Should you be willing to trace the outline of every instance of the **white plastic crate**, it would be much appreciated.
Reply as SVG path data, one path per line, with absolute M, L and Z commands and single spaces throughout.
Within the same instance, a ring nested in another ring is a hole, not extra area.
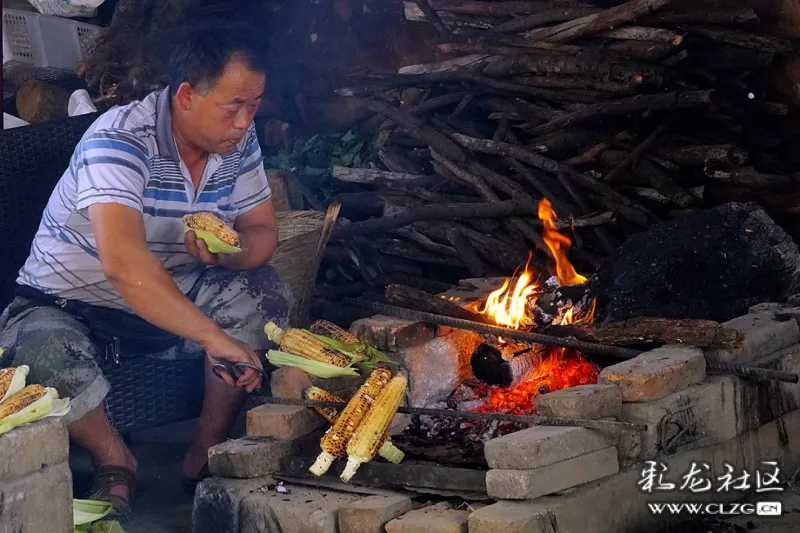
M 95 38 L 99 35 L 100 27 L 83 23 L 68 19 L 40 14 L 35 12 L 7 9 L 2 9 L 3 35 L 3 62 L 16 61 L 30 64 L 39 67 L 50 67 L 66 69 L 73 69 L 77 63 L 84 59 L 93 51 Z

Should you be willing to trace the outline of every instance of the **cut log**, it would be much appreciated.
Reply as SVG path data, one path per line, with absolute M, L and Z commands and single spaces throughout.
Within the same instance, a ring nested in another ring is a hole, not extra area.
M 488 323 L 492 321 L 478 313 L 469 310 L 442 297 L 428 293 L 424 291 L 401 285 L 392 284 L 386 287 L 385 295 L 388 301 L 394 305 L 410 309 L 484 323 Z
M 657 62 L 670 56 L 675 53 L 676 49 L 672 44 L 668 43 L 628 40 L 612 41 L 606 45 L 605 49 L 635 60 Z
M 749 160 L 748 153 L 735 145 L 726 144 L 722 145 L 684 146 L 676 148 L 663 148 L 656 151 L 657 155 L 683 166 L 702 167 L 714 166 L 720 168 L 736 168 L 745 165 Z
M 739 330 L 722 327 L 719 323 L 707 320 L 648 318 L 636 318 L 618 323 L 578 325 L 548 326 L 542 333 L 560 337 L 573 337 L 580 340 L 609 345 L 635 345 L 647 343 L 672 344 L 686 344 L 706 348 L 735 349 L 740 348 L 745 338 Z
M 547 353 L 547 347 L 542 345 L 529 345 L 524 343 L 492 341 L 483 343 L 474 350 L 470 360 L 470 364 L 474 376 L 485 383 L 503 388 L 515 388 L 536 373 L 543 359 Z
M 666 8 L 656 13 L 642 17 L 640 22 L 653 25 L 689 23 L 721 25 L 740 25 L 758 21 L 758 16 L 752 7 L 727 4 L 723 7 L 694 7 Z
M 509 1 L 485 1 L 463 0 L 429 0 L 429 4 L 434 10 L 451 13 L 471 15 L 494 16 L 505 17 L 515 15 L 526 15 L 543 9 L 543 3 L 540 1 L 523 1 L 519 0 Z
M 417 175 L 386 171 L 378 169 L 356 168 L 351 168 L 339 166 L 334 166 L 332 170 L 332 175 L 339 180 L 346 182 L 365 184 L 372 184 L 378 181 L 384 180 L 393 181 L 398 180 L 411 181 L 428 178 L 428 176 Z
M 572 8 L 552 9 L 543 11 L 513 19 L 504 23 L 494 26 L 493 31 L 500 33 L 512 33 L 524 31 L 548 25 L 554 23 L 568 21 L 596 13 L 601 10 L 597 8 L 587 7 L 574 7 Z
M 716 170 L 707 172 L 707 176 L 713 180 L 719 182 L 754 189 L 780 190 L 791 185 L 791 178 L 782 175 L 763 173 L 758 172 L 752 166 L 728 171 L 722 170 Z
M 460 229 L 456 227 L 452 227 L 447 230 L 447 236 L 454 249 L 467 267 L 471 277 L 475 278 L 479 278 L 486 275 L 486 268 L 477 252 L 466 238 Z
M 691 26 L 687 29 L 694 33 L 715 41 L 738 47 L 785 55 L 797 54 L 800 50 L 800 41 L 794 38 L 763 34 L 753 33 L 743 31 L 719 28 L 700 26 Z
M 679 46 L 683 41 L 683 36 L 673 31 L 667 29 L 635 26 L 630 26 L 613 29 L 596 35 L 598 37 L 608 39 L 624 40 L 645 41 L 670 44 L 675 47 Z

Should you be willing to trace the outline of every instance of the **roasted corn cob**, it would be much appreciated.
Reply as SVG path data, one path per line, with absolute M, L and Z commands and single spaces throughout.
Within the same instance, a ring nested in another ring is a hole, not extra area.
M 8 416 L 23 410 L 26 407 L 32 404 L 47 394 L 47 389 L 43 386 L 39 384 L 32 384 L 27 386 L 9 398 L 0 405 L 0 421 Z
M 283 351 L 317 361 L 331 364 L 340 367 L 346 367 L 351 363 L 347 356 L 328 346 L 308 332 L 298 328 L 289 328 L 284 332 L 271 321 L 265 327 L 265 332 L 270 340 L 278 344 Z
M 322 450 L 314 464 L 310 467 L 310 471 L 317 476 L 323 475 L 330 467 L 333 461 L 337 458 L 345 457 L 347 444 L 349 439 L 364 416 L 368 412 L 383 388 L 390 380 L 392 376 L 391 371 L 385 368 L 378 368 L 371 374 L 345 406 L 333 425 L 322 438 L 320 444 Z
M 189 215 L 185 218 L 186 222 L 190 229 L 210 232 L 222 241 L 232 246 L 240 247 L 240 241 L 237 232 L 222 220 L 212 213 L 206 212 L 201 212 Z
M 29 372 L 29 367 L 24 365 L 14 368 L 0 369 L 0 403 L 7 399 L 25 387 L 27 376 Z
M 389 382 L 381 391 L 372 407 L 367 414 L 361 421 L 346 446 L 348 458 L 347 464 L 340 478 L 347 483 L 355 474 L 360 465 L 373 459 L 383 444 L 383 440 L 394 417 L 398 410 L 406 392 L 407 381 L 404 376 L 399 375 L 392 378 Z
M 334 339 L 345 344 L 355 344 L 360 342 L 360 340 L 348 331 L 326 320 L 318 320 L 311 325 L 309 329 L 312 333 Z
M 379 456 L 395 464 L 401 462 L 404 457 L 404 452 L 396 447 L 391 441 L 387 430 L 382 440 L 382 445 L 378 453 Z M 316 386 L 308 387 L 304 392 L 304 397 L 309 400 L 336 402 L 344 403 L 344 400 L 338 396 Z M 339 414 L 338 409 L 331 407 L 316 407 L 315 410 L 331 424 L 335 424 Z

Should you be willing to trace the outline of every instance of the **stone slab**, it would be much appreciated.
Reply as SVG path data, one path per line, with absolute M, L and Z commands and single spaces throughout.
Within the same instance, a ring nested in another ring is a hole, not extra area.
M 469 515 L 467 511 L 453 509 L 448 506 L 440 504 L 426 507 L 411 511 L 400 517 L 389 522 L 386 526 L 386 533 L 469 533 L 467 524 Z
M 287 366 L 279 368 L 272 373 L 270 379 L 270 390 L 273 397 L 281 398 L 302 399 L 304 391 L 313 385 L 312 378 L 307 373 L 296 367 Z
M 22 477 L 11 480 L 3 478 L 0 482 L 0 533 L 73 533 L 72 492 L 72 478 L 69 466 L 66 462 L 62 463 L 46 467 Z
M 589 429 L 576 427 L 538 426 L 492 439 L 485 444 L 484 451 L 489 467 L 497 469 L 528 470 L 557 463 L 606 448 L 610 446 L 609 436 Z
M 192 517 L 192 533 L 218 533 L 225 532 L 240 533 L 240 505 L 246 496 L 275 483 L 271 478 L 247 479 L 228 479 L 217 477 L 211 477 L 200 482 L 197 487 L 195 493 Z
M 386 523 L 412 510 L 412 503 L 409 497 L 399 496 L 373 496 L 358 500 L 340 509 L 338 516 L 339 533 L 384 533 Z
M 44 467 L 59 464 L 67 461 L 69 452 L 69 440 L 66 427 L 61 421 L 55 418 L 48 418 L 16 428 L 0 437 L 0 480 L 6 481 L 32 473 Z
M 230 440 L 213 447 L 209 451 L 209 469 L 212 475 L 230 478 L 250 479 L 264 477 L 278 472 L 298 448 L 296 440 L 285 440 L 270 438 L 263 438 L 256 440 L 243 438 Z
M 553 533 L 557 530 L 546 510 L 529 502 L 507 501 L 501 501 L 478 510 L 470 515 L 468 523 L 469 533 Z
M 622 396 L 619 387 L 615 384 L 591 384 L 571 387 L 536 396 L 534 400 L 534 405 L 539 415 L 559 418 L 582 419 L 596 419 L 618 416 L 622 405 Z
M 373 317 L 354 321 L 350 328 L 350 332 L 360 339 L 365 340 L 374 348 L 385 351 L 395 351 L 415 346 L 432 340 L 435 335 L 435 328 L 427 324 L 381 315 L 377 315 Z
M 745 337 L 743 347 L 737 350 L 731 350 L 709 349 L 704 352 L 709 362 L 744 364 L 749 363 L 756 359 L 783 349 L 800 342 L 800 330 L 796 320 L 789 319 L 777 320 L 773 312 L 765 312 L 743 315 L 725 323 L 722 325 L 741 331 Z
M 598 383 L 613 383 L 620 387 L 623 402 L 644 402 L 657 400 L 703 381 L 706 373 L 706 362 L 702 351 L 696 347 L 677 345 L 667 345 L 642 354 L 632 359 L 604 368 L 600 374 Z
M 274 489 L 267 489 L 255 492 L 245 497 L 241 504 L 241 525 L 237 533 L 338 533 L 338 514 L 340 509 L 360 499 L 359 495 L 319 490 L 292 485 L 288 485 L 289 493 L 283 494 Z
M 743 395 L 741 379 L 731 376 L 709 376 L 704 382 L 653 402 L 623 404 L 619 419 L 628 422 L 647 424 L 648 428 L 642 435 L 642 444 L 639 456 L 629 459 L 643 459 L 655 457 L 662 449 L 662 442 L 669 447 L 665 453 L 674 453 L 678 448 L 708 446 L 726 441 L 757 426 L 757 412 L 753 412 L 753 404 Z
M 272 404 L 264 404 L 248 411 L 246 417 L 246 433 L 248 437 L 268 437 L 285 440 L 294 439 L 308 434 L 321 427 L 326 423 L 324 419 L 312 409 L 304 407 Z

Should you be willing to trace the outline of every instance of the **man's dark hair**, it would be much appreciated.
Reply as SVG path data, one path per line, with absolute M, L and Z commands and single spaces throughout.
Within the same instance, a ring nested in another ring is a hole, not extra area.
M 221 76 L 228 62 L 235 58 L 243 61 L 254 70 L 266 73 L 267 65 L 267 45 L 262 33 L 249 25 L 240 23 L 228 23 L 219 20 L 213 21 L 195 22 L 186 26 L 173 37 L 169 46 L 166 74 L 172 97 L 182 83 L 187 82 L 199 90 L 209 90 Z

